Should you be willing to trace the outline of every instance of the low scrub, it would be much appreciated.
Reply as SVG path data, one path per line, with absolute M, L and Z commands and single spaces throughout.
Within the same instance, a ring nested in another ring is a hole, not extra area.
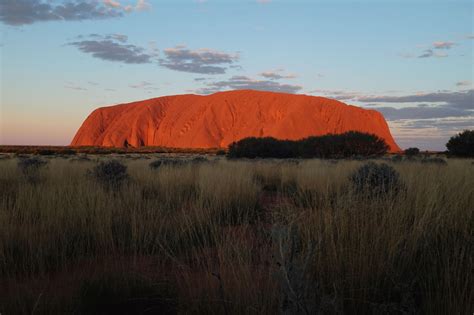
M 384 163 L 378 164 L 373 162 L 369 162 L 358 169 L 350 178 L 352 185 L 357 193 L 372 197 L 398 192 L 402 185 L 400 181 L 398 172 L 392 167 Z
M 228 157 L 233 158 L 295 158 L 299 157 L 308 158 L 342 158 L 357 157 L 361 158 L 366 157 L 380 156 L 386 153 L 389 148 L 384 140 L 375 135 L 361 132 L 350 131 L 342 134 L 331 134 L 320 136 L 309 137 L 301 140 L 281 140 L 270 137 L 258 138 L 252 137 L 243 139 L 230 145 L 228 152 Z
M 96 180 L 103 185 L 105 189 L 112 190 L 119 190 L 123 183 L 129 179 L 129 175 L 127 173 L 127 166 L 116 160 L 102 161 L 89 172 L 89 176 Z

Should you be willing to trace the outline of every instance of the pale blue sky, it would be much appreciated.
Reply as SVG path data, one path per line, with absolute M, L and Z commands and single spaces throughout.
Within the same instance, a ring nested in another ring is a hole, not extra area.
M 96 107 L 172 94 L 203 93 L 242 87 L 275 90 L 333 97 L 350 104 L 379 109 L 386 117 L 397 141 L 402 147 L 417 146 L 423 149 L 445 150 L 444 144 L 451 134 L 467 128 L 474 129 L 473 74 L 473 3 L 469 1 L 215 1 L 143 1 L 129 0 L 85 1 L 0 0 L 1 54 L 1 89 L 0 144 L 68 144 L 83 120 Z M 47 4 L 41 9 L 34 5 Z M 67 2 L 75 5 L 66 8 Z

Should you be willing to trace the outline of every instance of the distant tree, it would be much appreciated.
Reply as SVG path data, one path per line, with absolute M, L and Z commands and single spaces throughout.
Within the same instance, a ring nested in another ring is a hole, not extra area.
M 264 138 L 245 138 L 237 142 L 232 143 L 229 147 L 228 153 L 228 157 L 233 158 L 245 157 L 248 158 L 293 158 L 297 157 L 312 158 L 342 158 L 358 156 L 376 156 L 385 154 L 388 150 L 388 146 L 384 140 L 372 134 L 351 131 L 341 134 L 331 134 L 320 136 L 309 137 L 304 139 L 295 141 L 291 140 L 280 140 L 268 137 Z
M 421 152 L 420 151 L 419 149 L 415 147 L 410 147 L 412 148 L 409 148 L 405 150 L 404 151 L 405 155 L 409 157 L 412 157 L 417 155 Z
M 449 154 L 454 156 L 467 157 L 474 157 L 474 130 L 466 130 L 462 132 L 450 138 L 450 139 L 446 145 Z
M 256 157 L 265 158 L 289 158 L 294 156 L 298 150 L 295 141 L 284 140 L 280 140 L 270 137 L 259 138 L 249 137 L 233 143 L 229 145 L 228 157 L 233 158 L 258 158 Z

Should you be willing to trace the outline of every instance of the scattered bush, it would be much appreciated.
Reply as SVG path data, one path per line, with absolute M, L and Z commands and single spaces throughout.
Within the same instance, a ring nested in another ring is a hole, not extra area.
M 111 160 L 109 161 L 101 162 L 90 171 L 89 175 L 99 182 L 107 189 L 118 190 L 122 185 L 125 181 L 129 179 L 129 175 L 127 173 L 127 166 L 116 160 Z
M 420 152 L 420 150 L 419 149 L 415 147 L 410 147 L 412 148 L 407 148 L 409 149 L 404 150 L 404 154 L 409 157 L 417 156 Z
M 474 157 L 474 130 L 466 130 L 462 132 L 450 138 L 450 139 L 446 145 L 449 154 L 454 156 L 467 157 Z
M 216 153 L 217 156 L 222 156 L 226 155 L 226 151 L 224 150 L 220 150 L 216 151 Z
M 20 158 L 20 159 L 17 164 L 19 169 L 23 175 L 26 179 L 28 181 L 33 183 L 38 181 L 40 179 L 39 174 L 40 169 L 47 165 L 49 163 L 37 157 L 29 157 L 27 158 Z
M 311 137 L 295 141 L 291 140 L 279 140 L 271 137 L 259 138 L 252 137 L 243 139 L 230 145 L 228 152 L 228 157 L 233 158 L 294 158 L 298 157 L 311 158 L 338 158 L 359 157 L 362 159 L 369 156 L 377 156 L 385 154 L 389 148 L 384 140 L 372 134 L 351 131 L 341 134 L 331 134 L 315 137 Z
M 354 188 L 357 193 L 366 194 L 370 196 L 387 194 L 391 192 L 396 193 L 400 189 L 401 185 L 398 172 L 392 167 L 386 164 L 377 164 L 373 162 L 369 162 L 358 169 L 350 178 L 351 181 Z

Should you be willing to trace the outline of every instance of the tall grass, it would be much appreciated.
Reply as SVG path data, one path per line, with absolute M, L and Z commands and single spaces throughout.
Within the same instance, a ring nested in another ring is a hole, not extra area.
M 474 309 L 473 258 L 474 168 L 469 160 L 449 160 L 448 165 L 422 164 L 414 160 L 391 164 L 399 173 L 405 188 L 397 194 L 377 195 L 362 195 L 352 188 L 349 176 L 364 163 L 360 161 L 230 161 L 222 159 L 206 163 L 162 166 L 155 170 L 148 167 L 151 160 L 137 157 L 119 159 L 127 165 L 130 180 L 118 190 L 108 190 L 85 173 L 96 165 L 96 161 L 50 158 L 47 166 L 39 170 L 38 180 L 33 182 L 24 177 L 13 158 L 0 160 L 0 313 L 15 314 L 116 312 L 269 314 L 282 313 L 409 313 L 470 314 Z

